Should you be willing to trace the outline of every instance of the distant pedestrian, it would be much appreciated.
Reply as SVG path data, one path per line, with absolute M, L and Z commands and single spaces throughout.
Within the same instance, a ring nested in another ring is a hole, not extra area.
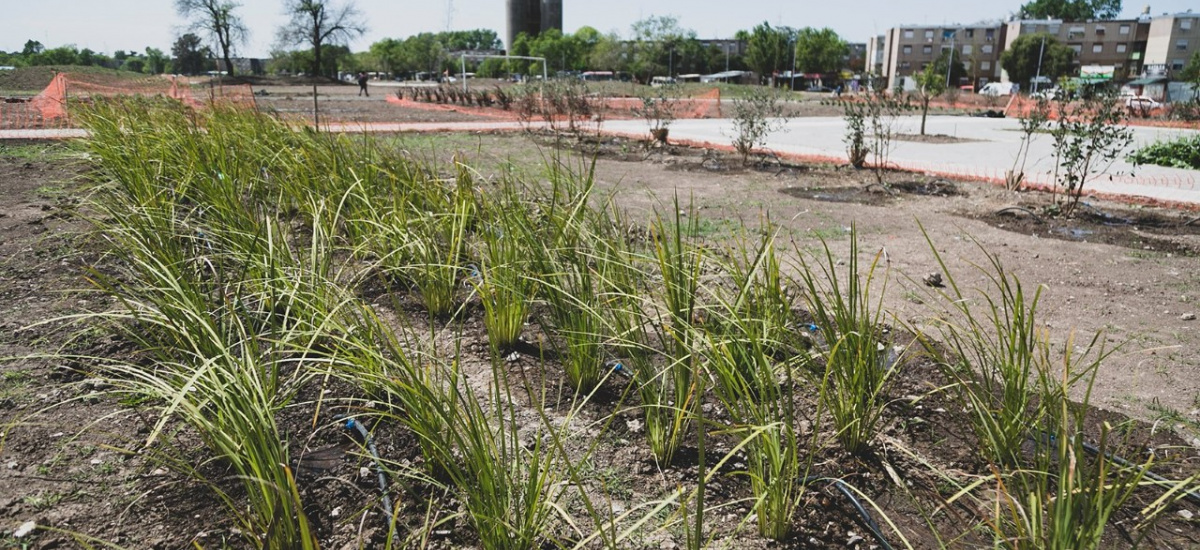
M 359 96 L 365 95 L 369 98 L 368 86 L 368 78 L 365 72 L 361 71 L 357 75 L 357 81 L 359 85 Z

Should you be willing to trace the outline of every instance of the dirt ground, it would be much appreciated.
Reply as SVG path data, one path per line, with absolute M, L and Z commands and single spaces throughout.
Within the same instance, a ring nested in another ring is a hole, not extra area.
M 986 261 L 978 246 L 996 255 L 1030 289 L 1042 285 L 1041 318 L 1055 341 L 1065 343 L 1102 331 L 1108 344 L 1120 346 L 1099 372 L 1092 400 L 1108 419 L 1128 415 L 1146 422 L 1137 430 L 1137 442 L 1166 453 L 1164 476 L 1188 475 L 1200 468 L 1200 292 L 1200 224 L 1193 213 L 1088 200 L 1076 220 L 1053 220 L 1038 214 L 1051 198 L 1039 193 L 1013 193 L 985 184 L 943 181 L 906 173 L 886 174 L 892 193 L 871 185 L 874 175 L 838 166 L 761 164 L 745 167 L 736 159 L 708 151 L 647 147 L 637 141 L 609 139 L 578 144 L 522 135 L 405 135 L 383 138 L 435 161 L 459 153 L 490 179 L 515 166 L 535 178 L 556 145 L 571 145 L 565 162 L 583 163 L 594 153 L 597 185 L 642 224 L 677 197 L 694 208 L 702 233 L 715 246 L 770 217 L 790 255 L 815 252 L 823 238 L 841 258 L 846 254 L 851 226 L 857 229 L 863 254 L 879 255 L 889 274 L 885 301 L 894 325 L 922 326 L 936 313 L 924 277 L 940 270 L 922 234 L 922 226 L 961 285 L 982 285 L 984 276 L 971 266 Z M 66 147 L 43 143 L 2 143 L 0 151 L 0 358 L 0 419 L 5 427 L 0 446 L 0 549 L 29 543 L 10 534 L 20 523 L 31 520 L 131 548 L 181 548 L 195 541 L 207 548 L 243 544 L 199 486 L 126 449 L 135 449 L 145 424 L 138 411 L 102 395 L 104 386 L 87 376 L 87 365 L 70 359 L 38 357 L 64 348 L 74 353 L 121 353 L 122 344 L 95 330 L 72 334 L 45 320 L 107 307 L 107 302 L 87 292 L 87 267 L 105 268 L 80 206 L 82 159 Z M 915 364 L 889 393 L 894 400 L 876 462 L 857 461 L 828 450 L 821 460 L 880 501 L 920 547 L 933 547 L 916 505 L 896 495 L 878 460 L 913 482 L 918 498 L 936 499 L 938 481 L 921 465 L 905 458 L 900 449 L 912 449 L 942 465 L 988 475 L 970 456 L 972 447 L 947 395 L 916 399 L 944 381 L 928 364 Z M 347 515 L 373 487 L 358 474 L 363 462 L 346 453 L 353 443 L 332 429 L 312 435 L 312 448 L 334 449 L 331 466 L 303 480 L 327 548 L 355 548 L 360 540 L 381 542 L 381 531 Z M 656 468 L 631 427 L 619 426 L 610 437 L 618 449 L 593 468 L 596 476 L 621 480 L 621 505 L 642 501 L 695 476 L 694 468 Z M 852 540 L 864 532 L 832 490 L 813 491 L 797 539 L 784 547 L 868 547 Z M 376 97 L 357 99 L 355 87 L 330 87 L 321 101 L 348 116 L 437 121 L 455 114 L 397 108 Z M 1174 513 L 1150 536 L 1154 548 L 1193 548 L 1200 544 L 1200 528 Z M 303 112 L 303 88 L 270 90 L 259 102 L 279 112 Z M 411 438 L 397 429 L 377 431 L 381 452 L 401 461 L 414 453 Z M 712 492 L 715 499 L 743 497 L 745 483 L 730 475 Z M 442 548 L 472 545 L 453 524 L 430 545 Z M 43 531 L 33 536 L 33 548 L 60 547 L 70 536 Z M 667 532 L 639 542 L 633 547 L 669 548 L 682 541 Z M 714 517 L 714 530 L 733 530 L 736 515 Z M 482 349 L 478 320 L 468 320 L 476 335 L 463 349 Z M 953 519 L 936 520 L 944 534 L 957 534 Z M 420 517 L 421 503 L 409 503 L 406 513 Z M 1110 546 L 1127 546 L 1129 541 L 1113 533 Z M 512 368 L 530 368 L 529 357 L 518 359 Z M 1181 504 L 1178 509 L 1200 514 L 1196 505 Z M 736 547 L 766 547 L 754 539 Z M 602 418 L 610 404 L 590 413 Z

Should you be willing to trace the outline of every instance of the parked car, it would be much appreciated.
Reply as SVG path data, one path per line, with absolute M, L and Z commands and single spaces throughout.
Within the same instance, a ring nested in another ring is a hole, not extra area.
M 1162 108 L 1162 104 L 1149 97 L 1143 96 L 1133 96 L 1125 98 L 1125 107 L 1131 112 L 1145 115 L 1156 109 Z
M 1017 84 L 1009 82 L 991 82 L 984 85 L 978 92 L 980 95 L 993 96 L 1011 95 L 1020 90 Z
M 1059 100 L 1064 98 L 1066 94 L 1060 87 L 1052 87 L 1035 92 L 1030 95 L 1031 98 L 1038 99 Z

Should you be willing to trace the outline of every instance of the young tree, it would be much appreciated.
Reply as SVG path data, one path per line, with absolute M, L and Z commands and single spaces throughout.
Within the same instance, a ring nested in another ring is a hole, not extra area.
M 847 45 L 836 32 L 829 28 L 817 29 L 807 27 L 800 30 L 796 38 L 796 66 L 799 71 L 809 73 L 820 73 L 824 74 L 838 72 L 842 67 L 843 61 L 849 50 Z
M 289 22 L 279 29 L 278 38 L 281 43 L 289 45 L 305 45 L 311 47 L 313 60 L 311 67 L 313 76 L 322 74 L 322 48 L 331 45 L 347 44 L 350 39 L 365 34 L 366 26 L 360 13 L 351 2 L 339 6 L 332 0 L 284 0 L 285 13 L 290 16 Z
M 210 39 L 221 53 L 225 69 L 231 77 L 235 72 L 231 57 L 233 48 L 246 42 L 248 30 L 238 15 L 233 12 L 240 4 L 225 0 L 175 0 L 176 10 L 180 16 L 193 20 L 189 29 L 194 32 L 202 32 L 209 35 Z
M 1054 80 L 1068 72 L 1075 54 L 1071 48 L 1060 43 L 1049 34 L 1039 33 L 1018 37 L 1009 48 L 1001 54 L 1000 63 L 1011 79 L 1025 87 L 1029 85 L 1030 80 L 1040 73 L 1041 76 Z
M 930 63 L 924 70 L 916 75 L 917 88 L 916 93 L 920 102 L 921 112 L 920 135 L 926 135 L 926 121 L 930 103 L 933 98 L 946 91 L 946 74 L 938 70 L 935 63 Z
M 1112 19 L 1120 15 L 1122 7 L 1122 0 L 1032 0 L 1021 6 L 1020 13 L 1024 18 L 1037 19 L 1061 19 L 1067 21 L 1083 21 L 1095 19 Z
M 203 47 L 201 38 L 193 33 L 186 33 L 178 38 L 174 43 L 171 50 L 176 72 L 183 74 L 193 75 L 203 73 L 209 54 L 207 48 Z

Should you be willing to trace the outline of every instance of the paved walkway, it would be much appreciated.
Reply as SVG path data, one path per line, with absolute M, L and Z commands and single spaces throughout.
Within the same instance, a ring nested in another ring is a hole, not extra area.
M 927 122 L 927 133 L 947 135 L 968 140 L 958 143 L 931 143 L 895 140 L 887 162 L 903 169 L 1002 183 L 1006 169 L 1011 169 L 1021 136 L 1017 120 L 977 118 L 956 116 L 930 116 Z M 1200 171 L 1153 166 L 1134 167 L 1122 158 L 1115 160 L 1106 174 L 1088 182 L 1085 187 L 1089 192 L 1171 203 L 1200 205 Z M 807 117 L 790 120 L 785 129 L 768 136 L 768 149 L 782 155 L 805 159 L 847 161 L 844 142 L 845 124 L 841 117 Z M 469 122 L 465 123 L 351 123 L 322 125 L 330 131 L 383 133 L 406 132 L 517 131 L 525 127 L 514 122 Z M 733 133 L 732 122 L 726 119 L 676 120 L 670 128 L 671 139 L 704 146 L 728 147 Z M 1034 135 L 1025 169 L 1027 182 L 1049 188 L 1053 185 L 1053 143 L 1048 135 Z M 46 139 L 86 137 L 86 131 L 74 129 L 54 130 L 0 130 L 0 139 Z M 1143 127 L 1133 127 L 1136 147 L 1185 135 L 1199 135 L 1200 131 Z M 638 120 L 610 120 L 603 123 L 604 133 L 640 137 L 648 134 L 646 122 Z M 901 117 L 896 124 L 896 132 L 915 134 L 919 127 L 919 117 Z
M 956 116 L 931 116 L 927 121 L 926 133 L 947 135 L 972 141 L 957 143 L 927 143 L 895 140 L 887 162 L 904 169 L 999 182 L 1003 182 L 1005 171 L 1011 169 L 1021 138 L 1018 121 L 1014 119 L 993 119 Z M 1122 158 L 1116 160 L 1106 174 L 1087 183 L 1084 189 L 1103 194 L 1139 197 L 1159 201 L 1200 205 L 1200 171 L 1153 166 L 1134 167 Z M 790 120 L 784 130 L 769 135 L 767 148 L 779 154 L 807 158 L 834 159 L 846 162 L 844 121 L 839 117 L 804 117 Z M 728 147 L 733 131 L 729 120 L 678 120 L 670 128 L 670 139 Z M 1049 135 L 1034 135 L 1025 169 L 1027 182 L 1048 187 L 1053 185 L 1053 141 Z M 1134 133 L 1134 148 L 1158 141 L 1186 135 L 1199 135 L 1199 131 L 1132 126 Z M 624 133 L 646 133 L 646 124 L 641 121 L 605 121 L 603 130 Z M 896 132 L 914 134 L 919 131 L 919 117 L 902 117 L 897 121 Z

